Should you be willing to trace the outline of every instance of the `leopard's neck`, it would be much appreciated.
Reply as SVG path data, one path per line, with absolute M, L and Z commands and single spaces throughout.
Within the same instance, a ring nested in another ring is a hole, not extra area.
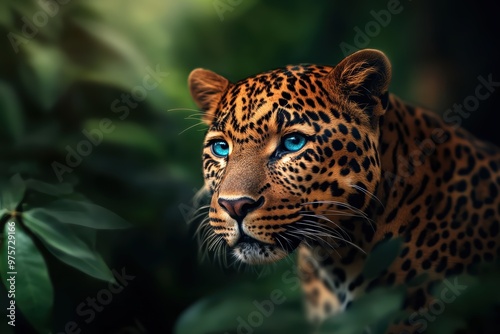
M 349 234 L 351 243 L 341 244 L 337 250 L 340 257 L 350 259 L 352 263 L 361 263 L 379 241 L 385 239 L 404 235 L 411 216 L 411 212 L 405 212 L 404 204 L 413 201 L 427 193 L 433 193 L 438 187 L 430 172 L 440 167 L 447 168 L 446 153 L 450 149 L 447 142 L 455 131 L 464 131 L 455 129 L 441 120 L 436 114 L 421 108 L 415 108 L 406 104 L 396 96 L 390 95 L 389 103 L 386 114 L 380 119 L 379 128 L 380 133 L 378 149 L 381 163 L 381 177 L 374 197 L 365 212 L 369 219 L 355 218 L 349 219 L 341 223 L 357 226 Z M 364 252 L 352 247 L 352 243 L 359 246 Z

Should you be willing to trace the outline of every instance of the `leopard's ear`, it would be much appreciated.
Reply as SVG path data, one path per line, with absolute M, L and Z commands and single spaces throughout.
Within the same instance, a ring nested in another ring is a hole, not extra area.
M 350 101 L 356 104 L 371 118 L 374 116 L 380 116 L 384 114 L 388 103 L 388 88 L 391 78 L 391 65 L 388 59 L 384 53 L 380 51 L 372 49 L 366 49 L 354 53 L 341 61 L 328 75 L 331 87 L 336 93 L 345 97 Z
M 229 81 L 223 77 L 211 71 L 199 68 L 192 71 L 189 76 L 188 81 L 190 91 L 193 98 L 198 107 L 204 112 L 203 120 L 208 124 L 211 123 L 216 108 L 221 99 L 222 95 L 229 85 Z

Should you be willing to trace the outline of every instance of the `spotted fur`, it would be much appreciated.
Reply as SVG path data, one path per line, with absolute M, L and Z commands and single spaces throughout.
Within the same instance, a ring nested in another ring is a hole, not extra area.
M 377 286 L 388 286 L 407 283 L 422 273 L 429 274 L 429 280 L 408 290 L 404 308 L 415 311 L 428 304 L 430 284 L 447 276 L 473 271 L 476 263 L 495 260 L 499 256 L 500 202 L 500 150 L 475 138 L 463 129 L 446 123 L 429 111 L 407 105 L 387 91 L 391 75 L 391 66 L 385 55 L 377 50 L 364 50 L 347 57 L 335 67 L 312 65 L 290 66 L 256 75 L 235 83 L 204 69 L 194 70 L 188 79 L 194 101 L 204 111 L 203 118 L 208 127 L 203 153 L 205 191 L 210 197 L 209 213 L 202 226 L 203 242 L 209 249 L 228 250 L 237 261 L 252 264 L 268 263 L 280 260 L 298 248 L 299 266 L 310 320 L 320 321 L 346 309 L 355 298 Z M 395 261 L 377 277 L 367 279 L 362 272 L 366 257 L 380 241 L 398 237 L 404 240 L 403 248 Z M 305 145 L 295 152 L 283 149 L 283 140 L 289 136 L 306 139 Z M 227 144 L 228 156 L 214 155 L 213 147 L 216 142 Z

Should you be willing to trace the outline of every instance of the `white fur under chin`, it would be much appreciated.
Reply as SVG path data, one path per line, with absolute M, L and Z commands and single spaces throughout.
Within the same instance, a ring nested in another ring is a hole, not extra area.
M 244 243 L 236 245 L 233 250 L 233 254 L 236 259 L 241 262 L 253 265 L 262 264 L 266 264 L 275 262 L 282 259 L 288 255 L 288 252 L 280 248 L 273 245 L 263 245 L 256 243 Z

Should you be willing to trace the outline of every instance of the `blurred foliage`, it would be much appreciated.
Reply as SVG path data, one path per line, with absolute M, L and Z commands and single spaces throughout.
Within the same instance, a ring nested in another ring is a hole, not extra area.
M 88 275 L 112 283 L 116 283 L 114 276 L 96 249 L 96 234 L 94 229 L 124 229 L 130 225 L 115 214 L 93 203 L 70 199 L 61 199 L 49 202 L 45 206 L 33 207 L 26 200 L 30 191 L 37 191 L 46 195 L 65 195 L 78 196 L 78 193 L 72 193 L 71 187 L 64 186 L 55 186 L 34 180 L 24 181 L 17 173 L 9 181 L 0 183 L 0 221 L 4 226 L 1 240 L 0 275 L 8 293 L 10 307 L 14 306 L 21 310 L 23 314 L 34 328 L 43 333 L 51 331 L 50 321 L 53 304 L 53 286 L 50 280 L 47 265 L 39 249 L 35 244 L 33 237 L 40 241 L 54 257 Z M 9 309 L 9 314 L 14 316 L 8 319 L 15 325 L 15 316 Z M 74 225 L 86 227 L 82 228 L 73 227 Z
M 386 9 L 388 1 L 360 1 L 345 3 L 325 0 L 306 5 L 303 1 L 155 0 L 131 1 L 68 0 L 64 1 L 4 0 L 0 5 L 0 33 L 3 37 L 0 57 L 0 179 L 7 180 L 18 174 L 30 190 L 25 193 L 22 186 L 1 192 L 28 206 L 0 208 L 1 215 L 36 210 L 17 220 L 18 241 L 23 245 L 17 259 L 26 265 L 18 280 L 34 275 L 41 284 L 18 281 L 20 285 L 33 287 L 23 291 L 24 296 L 39 313 L 25 309 L 18 313 L 16 331 L 25 334 L 47 325 L 55 332 L 69 332 L 73 322 L 85 333 L 169 333 L 182 312 L 187 309 L 176 328 L 192 329 L 187 313 L 197 311 L 204 320 L 245 313 L 257 296 L 269 297 L 270 291 L 283 285 L 280 266 L 264 279 L 197 260 L 197 248 L 183 214 L 189 210 L 190 199 L 202 183 L 200 155 L 204 127 L 199 125 L 198 112 L 189 96 L 186 81 L 189 72 L 196 67 L 209 68 L 233 80 L 289 63 L 336 64 L 343 56 L 339 46 L 341 42 L 354 43 L 356 26 L 362 29 L 374 18 L 371 12 Z M 487 2 L 401 1 L 403 9 L 365 46 L 384 50 L 394 63 L 391 90 L 414 103 L 430 107 L 441 113 L 474 92 L 478 76 L 491 74 L 498 81 L 500 52 L 495 44 L 499 31 L 494 4 Z M 135 278 L 90 320 L 77 312 L 79 305 L 108 287 L 107 283 L 82 273 L 76 267 L 90 273 L 63 256 L 79 243 L 71 237 L 76 234 L 98 256 L 97 261 L 119 271 L 122 267 Z M 499 95 L 495 92 L 463 125 L 483 138 L 500 144 L 497 132 Z M 266 322 L 271 332 L 279 332 L 286 321 L 299 333 L 306 325 L 294 316 L 302 313 L 298 294 L 291 291 L 286 300 Z M 130 222 L 134 227 L 126 230 L 93 230 L 114 219 L 103 208 Z M 44 222 L 55 228 L 51 244 L 44 238 L 49 231 L 40 229 Z M 0 284 L 0 307 L 7 308 L 7 293 Z M 2 320 L 0 332 L 11 333 L 12 329 Z M 451 313 L 441 321 L 462 317 L 463 313 Z M 71 207 L 77 203 L 86 203 L 75 212 Z M 460 304 L 460 311 L 474 307 Z M 22 312 L 36 316 L 27 319 Z M 488 291 L 478 290 L 482 297 Z M 205 296 L 212 298 L 204 304 Z
M 479 274 L 474 276 L 464 274 L 456 277 L 451 277 L 434 287 L 432 293 L 435 298 L 435 302 L 431 303 L 428 309 L 419 312 L 419 316 L 415 320 L 415 322 L 426 320 L 425 324 L 427 325 L 426 331 L 433 334 L 444 333 L 453 333 L 456 331 L 470 329 L 475 333 L 493 333 L 499 329 L 494 325 L 498 323 L 498 312 L 500 312 L 500 291 L 498 288 L 498 283 L 500 279 L 499 261 L 491 265 L 483 265 L 478 268 Z M 452 294 L 457 298 L 448 303 L 443 297 L 442 293 L 446 289 L 454 290 Z
M 315 328 L 306 321 L 300 293 L 300 277 L 295 263 L 281 263 L 274 269 L 281 279 L 279 284 L 267 275 L 258 282 L 248 282 L 228 287 L 217 293 L 202 299 L 187 310 L 178 321 L 175 333 L 182 334 L 223 333 L 221 332 L 238 333 L 310 333 L 315 332 Z M 378 289 L 366 294 L 354 303 L 352 308 L 323 323 L 316 331 L 320 333 L 361 333 L 366 328 L 371 328 L 372 333 L 384 333 L 390 322 L 399 315 L 404 296 L 404 289 L 397 287 L 389 289 Z M 364 270 L 365 277 L 373 277 L 387 268 L 395 259 L 401 248 L 402 239 L 391 239 L 378 244 L 375 252 L 369 254 Z
M 273 275 L 261 275 L 259 281 L 249 282 L 242 282 L 226 287 L 199 300 L 182 315 L 176 325 L 175 334 L 225 333 L 235 333 L 239 330 L 243 333 L 277 333 L 281 332 L 298 333 L 305 333 L 311 330 L 310 325 L 306 320 L 301 302 L 300 287 L 298 275 L 295 271 L 295 264 L 283 262 L 273 268 Z M 276 277 L 281 277 L 278 285 Z

